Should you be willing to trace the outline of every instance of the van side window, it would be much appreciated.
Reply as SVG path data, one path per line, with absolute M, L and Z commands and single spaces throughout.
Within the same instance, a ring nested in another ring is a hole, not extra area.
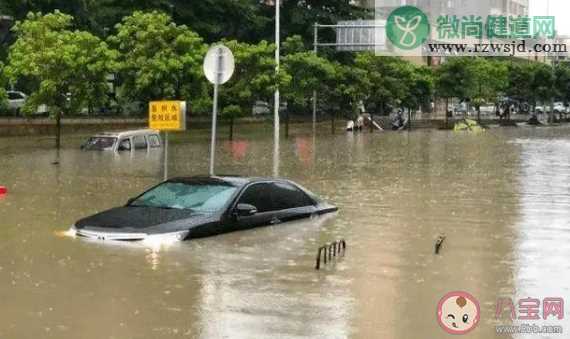
M 137 149 L 145 149 L 147 148 L 147 144 L 146 140 L 144 136 L 140 135 L 141 136 L 134 136 L 133 138 L 134 148 Z
M 131 149 L 131 143 L 129 139 L 122 139 L 119 144 L 118 151 L 130 151 Z
M 160 147 L 160 141 L 158 135 L 149 135 L 148 138 L 150 146 L 150 147 L 157 148 L 155 147 Z

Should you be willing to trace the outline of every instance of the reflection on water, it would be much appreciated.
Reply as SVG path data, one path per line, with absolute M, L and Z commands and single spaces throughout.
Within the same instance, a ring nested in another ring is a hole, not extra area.
M 563 298 L 569 302 L 570 296 L 567 274 L 570 270 L 570 265 L 567 259 L 570 247 L 570 139 L 518 139 L 514 142 L 520 145 L 523 162 L 519 170 L 520 194 L 520 217 L 515 227 L 517 233 L 514 277 L 517 283 L 514 299 L 533 298 L 542 301 L 546 298 Z M 566 319 L 562 321 L 552 318 L 539 325 L 562 325 L 567 332 L 570 328 L 570 321 Z
M 159 181 L 162 177 L 161 152 L 101 153 L 79 151 L 80 138 L 68 138 L 59 156 L 50 149 L 52 141 L 45 138 L 0 138 L 0 185 L 6 185 L 10 193 L 0 202 L 0 319 L 0 337 L 17 338 L 97 338 L 278 338 L 441 338 L 444 334 L 436 322 L 436 304 L 449 291 L 464 290 L 476 296 L 482 307 L 481 325 L 468 338 L 506 338 L 495 333 L 495 305 L 498 297 L 566 297 L 568 231 L 570 212 L 570 138 L 567 129 L 497 129 L 480 136 L 460 135 L 439 131 L 405 133 L 329 135 L 326 127 L 314 139 L 310 129 L 292 129 L 291 138 L 282 140 L 275 160 L 272 135 L 262 136 L 257 127 L 241 127 L 236 141 L 219 143 L 216 172 L 270 177 L 276 170 L 339 206 L 338 215 L 182 243 L 110 244 L 57 236 L 79 218 L 118 205 Z M 209 150 L 205 133 L 189 133 L 187 137 L 170 140 L 170 176 L 208 173 Z M 319 272 L 313 270 L 317 247 L 342 237 L 348 242 L 347 257 Z M 441 234 L 447 235 L 440 255 L 434 256 L 434 240 Z

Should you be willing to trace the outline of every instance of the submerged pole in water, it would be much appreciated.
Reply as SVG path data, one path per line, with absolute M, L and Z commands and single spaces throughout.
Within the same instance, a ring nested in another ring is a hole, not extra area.
M 445 235 L 441 235 L 436 239 L 435 248 L 435 253 L 436 255 L 439 254 L 441 247 L 443 243 L 446 238 L 446 236 Z

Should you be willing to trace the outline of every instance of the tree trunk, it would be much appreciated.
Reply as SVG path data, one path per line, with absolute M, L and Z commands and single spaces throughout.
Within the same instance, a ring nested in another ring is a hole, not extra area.
M 285 117 L 285 137 L 288 138 L 289 138 L 289 126 L 290 120 L 289 113 L 287 110 Z
M 446 97 L 445 114 L 445 127 L 447 130 L 448 126 L 448 120 L 449 104 L 449 99 L 450 98 Z
M 59 150 L 61 146 L 61 112 L 57 112 L 59 113 L 56 113 L 56 149 Z
M 335 113 L 331 112 L 331 132 L 334 136 L 335 132 Z
M 411 116 L 412 118 L 411 110 L 412 109 L 408 108 L 408 130 L 411 131 L 412 129 L 412 121 Z
M 229 135 L 229 139 L 230 141 L 233 140 L 234 130 L 234 119 L 233 114 L 230 118 L 230 122 Z

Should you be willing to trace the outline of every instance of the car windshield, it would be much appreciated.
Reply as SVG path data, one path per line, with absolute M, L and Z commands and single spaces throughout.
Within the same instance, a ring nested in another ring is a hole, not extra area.
M 167 182 L 156 187 L 150 190 L 132 202 L 129 206 L 136 207 L 151 207 L 169 209 L 189 209 L 200 212 L 215 212 L 221 210 L 229 200 L 237 188 L 229 185 L 219 184 L 195 184 L 171 182 Z
M 112 148 L 117 138 L 113 137 L 91 137 L 84 145 L 84 149 L 89 150 L 102 150 L 110 148 Z

